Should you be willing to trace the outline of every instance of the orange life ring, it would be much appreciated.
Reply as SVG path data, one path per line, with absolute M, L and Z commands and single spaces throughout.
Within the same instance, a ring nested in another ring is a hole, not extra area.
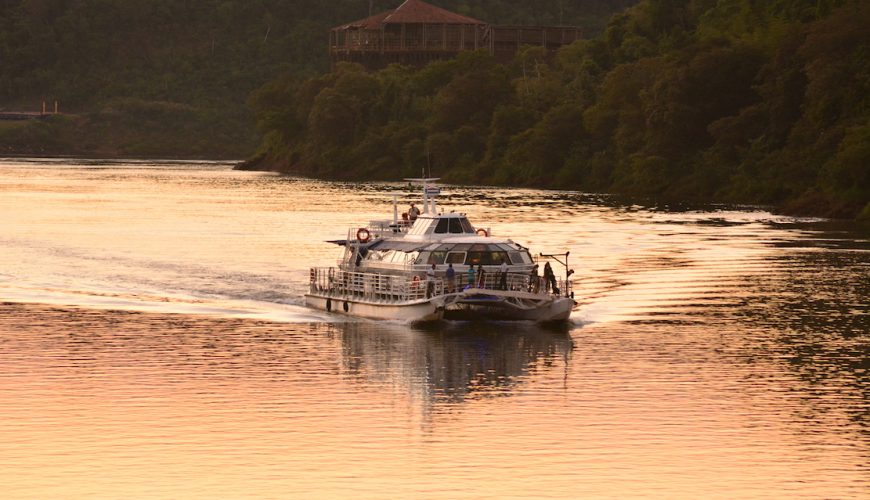
M 371 235 L 368 229 L 364 228 L 359 228 L 356 234 L 357 239 L 361 243 L 366 243 L 370 240 L 371 236 Z
M 487 230 L 483 228 L 480 228 L 475 232 L 479 235 L 484 237 L 488 237 L 489 234 L 488 234 Z

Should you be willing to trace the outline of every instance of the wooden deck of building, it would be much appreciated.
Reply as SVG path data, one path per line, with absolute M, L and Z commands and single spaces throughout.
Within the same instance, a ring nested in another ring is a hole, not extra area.
M 370 69 L 378 69 L 392 63 L 422 66 L 432 61 L 452 58 L 464 51 L 486 49 L 501 62 L 509 62 L 520 48 L 527 45 L 543 47 L 548 51 L 552 52 L 581 38 L 581 30 L 575 27 L 533 26 L 495 26 L 433 6 L 419 0 L 406 0 L 398 8 L 330 29 L 329 50 L 332 62 L 346 61 L 360 63 Z
M 0 111 L 0 120 L 5 121 L 21 121 L 38 119 L 42 119 L 52 115 L 48 114 L 39 112 L 27 112 L 5 111 Z
M 36 112 L 26 111 L 16 111 L 0 110 L 0 121 L 23 121 L 28 120 L 43 119 L 53 115 L 57 115 L 60 114 L 58 101 L 54 101 L 54 107 L 53 112 L 49 111 L 47 107 L 47 103 L 43 100 L 41 111 Z

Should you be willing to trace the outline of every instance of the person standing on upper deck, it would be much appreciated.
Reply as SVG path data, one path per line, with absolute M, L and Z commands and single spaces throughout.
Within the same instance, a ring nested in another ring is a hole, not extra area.
M 420 214 L 420 210 L 416 207 L 414 203 L 412 202 L 408 211 L 408 214 L 410 222 L 412 223 L 417 219 Z

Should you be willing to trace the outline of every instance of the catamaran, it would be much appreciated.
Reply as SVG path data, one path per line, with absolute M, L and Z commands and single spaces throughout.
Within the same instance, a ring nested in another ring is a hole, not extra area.
M 440 189 L 432 184 L 439 178 L 414 178 L 407 181 L 423 185 L 422 213 L 413 220 L 398 217 L 397 201 L 394 195 L 392 219 L 371 221 L 366 225 L 350 229 L 345 239 L 330 241 L 344 248 L 337 267 L 311 267 L 309 289 L 304 299 L 309 307 L 363 318 L 417 322 L 447 319 L 522 320 L 542 322 L 566 321 L 575 305 L 568 263 L 569 253 L 533 256 L 528 248 L 512 240 L 494 237 L 489 228 L 473 225 L 464 213 L 441 212 L 436 200 Z M 564 278 L 556 277 L 550 261 L 563 265 L 565 271 Z M 543 276 L 539 275 L 541 261 L 546 261 Z

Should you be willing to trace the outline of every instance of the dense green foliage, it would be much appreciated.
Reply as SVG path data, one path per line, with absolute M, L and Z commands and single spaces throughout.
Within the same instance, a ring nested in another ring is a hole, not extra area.
M 0 126 L 0 153 L 102 154 L 243 157 L 255 148 L 258 140 L 253 117 L 245 102 L 249 93 L 282 74 L 291 73 L 299 79 L 328 71 L 327 36 L 328 28 L 397 6 L 401 0 L 333 0 L 326 2 L 307 0 L 0 0 L 0 109 L 38 111 L 42 101 L 59 101 L 62 111 L 77 116 L 37 123 Z M 557 0 L 531 3 L 520 0 L 433 0 L 435 4 L 492 22 L 579 24 L 591 30 L 602 28 L 611 13 L 635 2 L 626 0 Z
M 646 0 L 612 18 L 603 35 L 565 47 L 552 59 L 533 47 L 521 52 L 510 65 L 499 65 L 484 53 L 467 53 L 454 60 L 434 63 L 418 71 L 396 66 L 371 74 L 354 65 L 341 65 L 328 74 L 306 79 L 285 76 L 262 87 L 250 99 L 265 137 L 258 154 L 248 165 L 325 177 L 363 179 L 395 179 L 418 174 L 424 166 L 449 181 L 554 187 L 613 192 L 680 200 L 724 201 L 778 204 L 791 212 L 855 217 L 870 201 L 870 25 L 870 5 L 858 0 Z

